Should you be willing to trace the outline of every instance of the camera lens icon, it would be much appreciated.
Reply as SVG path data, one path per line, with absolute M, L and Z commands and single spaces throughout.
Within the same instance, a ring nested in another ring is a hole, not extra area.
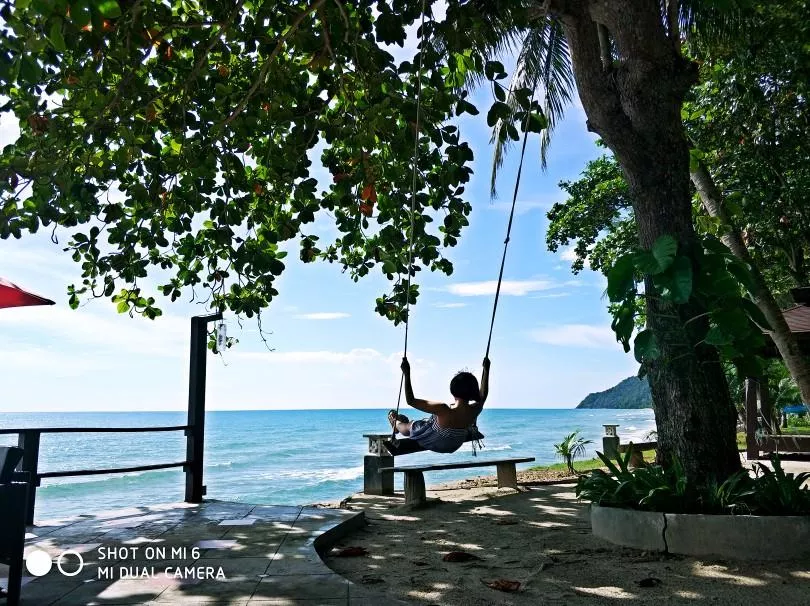
M 51 557 L 47 552 L 37 549 L 30 552 L 25 559 L 27 571 L 33 576 L 38 577 L 45 576 L 51 570 L 53 563 Z
M 76 576 L 81 572 L 84 567 L 84 562 L 82 557 L 76 550 L 66 550 L 61 553 L 56 562 L 59 572 L 64 576 L 71 577 Z M 72 570 L 73 567 L 71 563 L 72 557 L 79 561 L 75 570 Z M 67 557 L 71 555 L 71 559 Z
M 56 559 L 56 566 L 59 572 L 64 576 L 71 577 L 76 576 L 84 569 L 84 561 L 81 555 L 77 551 L 68 549 L 62 552 Z M 53 561 L 49 553 L 39 549 L 30 551 L 26 558 L 26 567 L 31 576 L 40 577 L 47 575 L 53 567 Z

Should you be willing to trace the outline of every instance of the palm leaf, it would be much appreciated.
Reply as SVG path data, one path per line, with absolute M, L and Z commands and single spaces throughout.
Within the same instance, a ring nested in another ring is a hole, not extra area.
M 525 34 L 520 50 L 506 103 L 512 111 L 508 119 L 500 120 L 494 127 L 491 142 L 495 144 L 491 176 L 491 197 L 496 197 L 497 174 L 512 143 L 510 139 L 502 135 L 502 130 L 514 122 L 514 116 L 521 109 L 514 91 L 529 87 L 542 97 L 540 105 L 548 123 L 541 136 L 541 165 L 544 170 L 547 165 L 547 155 L 551 140 L 551 136 L 555 127 L 563 117 L 565 108 L 571 103 L 576 88 L 570 54 L 562 26 L 556 18 L 547 15 L 534 24 Z

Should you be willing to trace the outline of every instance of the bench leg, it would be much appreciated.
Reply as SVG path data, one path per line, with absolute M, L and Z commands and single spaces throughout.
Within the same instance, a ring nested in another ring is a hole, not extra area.
M 517 489 L 518 486 L 517 481 L 516 468 L 515 463 L 510 463 L 501 463 L 497 464 L 497 470 L 498 488 L 505 488 L 505 487 Z
M 424 477 L 422 471 L 405 471 L 404 488 L 406 505 L 423 505 L 426 501 L 426 493 Z

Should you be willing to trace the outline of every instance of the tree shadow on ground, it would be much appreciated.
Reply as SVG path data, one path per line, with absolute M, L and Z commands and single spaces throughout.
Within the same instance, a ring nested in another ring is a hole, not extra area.
M 587 504 L 578 502 L 571 486 L 540 486 L 521 489 L 519 495 L 489 488 L 476 491 L 441 491 L 442 500 L 423 509 L 406 509 L 401 498 L 358 495 L 348 503 L 349 507 L 365 510 L 369 526 L 346 537 L 332 552 L 348 546 L 363 547 L 368 553 L 366 557 L 344 558 L 326 555 L 326 565 L 356 584 L 372 584 L 376 590 L 411 603 L 453 605 L 500 604 L 587 604 L 680 602 L 709 601 L 716 604 L 752 604 L 756 603 L 805 604 L 810 586 L 810 562 L 739 562 L 673 556 L 618 547 L 591 535 Z M 500 579 L 520 582 L 518 592 L 508 593 L 486 585 Z M 451 551 L 464 551 L 480 558 L 462 562 L 449 562 L 442 559 Z

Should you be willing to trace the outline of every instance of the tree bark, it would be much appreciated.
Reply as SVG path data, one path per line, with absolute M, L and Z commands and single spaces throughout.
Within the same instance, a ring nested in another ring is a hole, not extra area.
M 668 36 L 656 3 L 633 0 L 552 1 L 552 9 L 563 23 L 572 57 L 578 91 L 591 130 L 599 134 L 612 151 L 623 170 L 632 194 L 641 247 L 648 249 L 661 235 L 670 234 L 677 240 L 680 253 L 692 256 L 697 242 L 692 223 L 688 144 L 679 113 L 687 90 L 696 80 L 696 67 L 682 59 Z M 675 306 L 654 297 L 647 297 L 647 323 L 657 337 L 662 356 L 648 367 L 658 434 L 658 459 L 665 464 L 679 459 L 691 483 L 702 484 L 713 478 L 721 480 L 741 468 L 735 437 L 736 413 L 716 349 L 699 343 L 697 321 L 686 324 L 686 320 L 706 312 L 696 302 Z M 601 62 L 598 25 L 604 25 L 614 39 L 619 56 L 618 65 L 605 69 Z M 646 292 L 653 292 L 651 279 L 646 279 Z
M 799 388 L 803 401 L 810 404 L 810 363 L 802 354 L 799 346 L 761 272 L 751 256 L 743 241 L 739 231 L 732 218 L 727 214 L 723 205 L 722 196 L 705 166 L 701 162 L 691 173 L 691 178 L 703 205 L 709 215 L 719 219 L 727 228 L 721 239 L 734 255 L 750 266 L 755 288 L 751 294 L 755 303 L 765 316 L 772 330 L 770 334 L 791 375 Z

